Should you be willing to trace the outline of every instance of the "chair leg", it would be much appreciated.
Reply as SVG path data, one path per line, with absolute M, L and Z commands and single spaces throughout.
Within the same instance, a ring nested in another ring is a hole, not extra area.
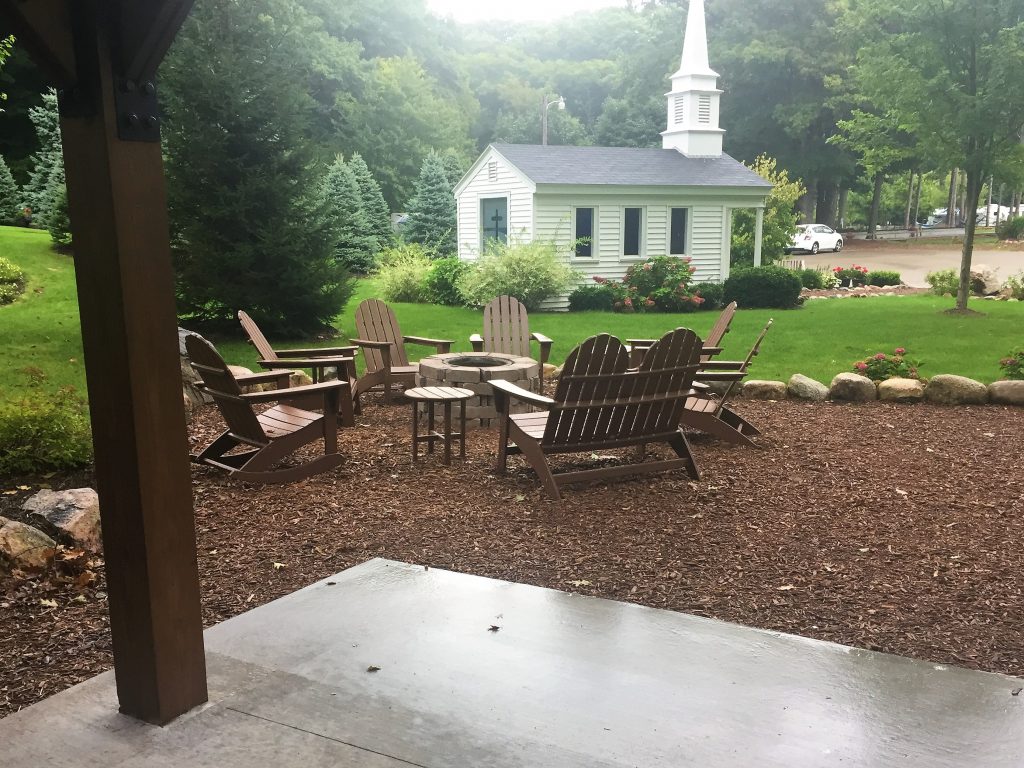
M 687 473 L 693 480 L 700 480 L 700 472 L 687 439 L 683 433 L 679 431 L 668 440 L 669 444 L 678 456 L 686 461 L 686 469 Z
M 507 470 L 509 431 L 510 420 L 508 414 L 499 414 L 500 423 L 499 428 L 499 439 L 497 460 L 495 470 L 496 474 L 504 475 Z

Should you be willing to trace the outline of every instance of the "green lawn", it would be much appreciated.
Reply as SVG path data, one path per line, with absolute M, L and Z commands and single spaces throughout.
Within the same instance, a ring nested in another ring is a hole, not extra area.
M 785 379 L 796 371 L 826 382 L 865 355 L 902 346 L 923 363 L 922 374 L 957 373 L 988 382 L 998 378 L 998 360 L 1013 348 L 1024 345 L 1024 303 L 972 302 L 985 315 L 967 318 L 943 314 L 951 300 L 929 296 L 810 301 L 803 309 L 786 311 L 740 310 L 725 341 L 725 355 L 730 358 L 742 356 L 769 317 L 776 319 L 752 373 L 757 378 Z M 53 389 L 67 383 L 85 390 L 71 258 L 51 251 L 46 233 L 14 228 L 0 228 L 0 252 L 30 273 L 27 294 L 12 305 L 0 307 L 0 399 L 9 399 L 45 376 L 38 386 Z M 686 325 L 703 334 L 714 321 L 715 313 L 628 315 L 590 312 L 533 314 L 531 327 L 554 338 L 553 361 L 560 362 L 574 345 L 591 334 L 607 332 L 623 337 L 654 337 L 677 325 Z M 468 336 L 480 329 L 480 313 L 471 309 L 395 303 L 396 316 L 406 333 L 456 340 L 455 350 L 470 350 Z M 255 367 L 254 349 L 240 340 L 214 339 L 229 362 Z M 335 323 L 345 338 L 353 334 L 354 308 L 360 300 L 375 293 L 373 280 L 363 280 L 358 291 Z M 280 345 L 314 346 L 319 343 L 296 339 L 274 341 Z M 430 351 L 410 346 L 414 356 Z M 337 345 L 338 341 L 322 341 L 321 346 Z

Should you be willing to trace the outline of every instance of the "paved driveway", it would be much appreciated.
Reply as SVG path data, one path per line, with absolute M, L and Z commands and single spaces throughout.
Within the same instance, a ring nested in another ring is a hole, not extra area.
M 905 283 L 917 287 L 926 287 L 925 276 L 928 272 L 945 269 L 959 269 L 961 254 L 959 249 L 891 246 L 877 245 L 863 246 L 854 241 L 839 253 L 825 252 L 814 256 L 794 254 L 793 258 L 803 258 L 807 266 L 827 265 L 831 266 L 856 264 L 864 266 L 871 270 L 894 270 L 900 272 Z M 1024 270 L 1024 251 L 990 250 L 975 249 L 972 260 L 973 265 L 983 264 L 998 270 L 1001 280 Z

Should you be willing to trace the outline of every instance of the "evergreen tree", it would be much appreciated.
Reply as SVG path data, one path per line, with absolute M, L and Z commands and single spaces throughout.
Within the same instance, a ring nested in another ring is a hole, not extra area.
M 66 186 L 62 183 L 53 189 L 53 196 L 48 208 L 48 213 L 46 225 L 52 241 L 58 249 L 66 249 L 71 247 L 72 241 Z
M 441 159 L 449 185 L 454 189 L 455 185 L 459 182 L 468 168 L 462 159 L 454 149 L 450 148 L 441 153 Z
M 28 183 L 23 190 L 23 203 L 32 209 L 32 221 L 35 226 L 41 227 L 46 225 L 49 209 L 57 188 L 64 185 L 64 171 L 56 91 L 51 89 L 43 94 L 43 104 L 29 110 L 29 115 L 36 132 L 39 148 L 31 157 L 32 168 Z
M 360 154 L 354 153 L 348 162 L 348 166 L 352 173 L 358 188 L 362 206 L 362 210 L 369 226 L 369 232 L 374 236 L 376 250 L 383 250 L 394 244 L 394 233 L 391 223 L 390 210 L 384 198 L 380 187 Z
M 441 257 L 453 255 L 457 252 L 457 211 L 452 188 L 448 181 L 441 156 L 432 151 L 424 160 L 416 186 L 414 196 L 409 205 L 406 235 L 408 240 L 422 244 L 432 249 Z
M 0 225 L 14 225 L 20 221 L 21 202 L 21 193 L 3 157 L 0 155 Z
M 329 212 L 337 221 L 334 257 L 350 271 L 361 274 L 369 273 L 373 268 L 377 242 L 364 211 L 359 188 L 353 171 L 344 161 L 343 157 L 339 155 L 327 171 L 324 182 L 324 192 Z
M 334 258 L 334 245 L 338 241 L 337 220 L 329 211 L 307 132 L 314 105 L 306 87 L 313 74 L 305 43 L 318 33 L 319 23 L 292 0 L 210 0 L 196 5 L 161 70 L 167 119 L 164 126 L 169 198 L 181 312 L 193 322 L 235 327 L 234 314 L 244 307 L 268 333 L 296 335 L 320 331 L 336 317 L 353 287 L 344 266 Z

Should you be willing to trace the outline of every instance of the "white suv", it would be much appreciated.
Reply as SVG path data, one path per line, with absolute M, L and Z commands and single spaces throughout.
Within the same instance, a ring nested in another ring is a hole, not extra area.
M 814 224 L 808 224 L 798 226 L 790 246 L 783 250 L 787 255 L 794 252 L 803 251 L 815 254 L 822 250 L 831 250 L 838 253 L 843 247 L 843 238 L 839 233 L 826 225 Z

